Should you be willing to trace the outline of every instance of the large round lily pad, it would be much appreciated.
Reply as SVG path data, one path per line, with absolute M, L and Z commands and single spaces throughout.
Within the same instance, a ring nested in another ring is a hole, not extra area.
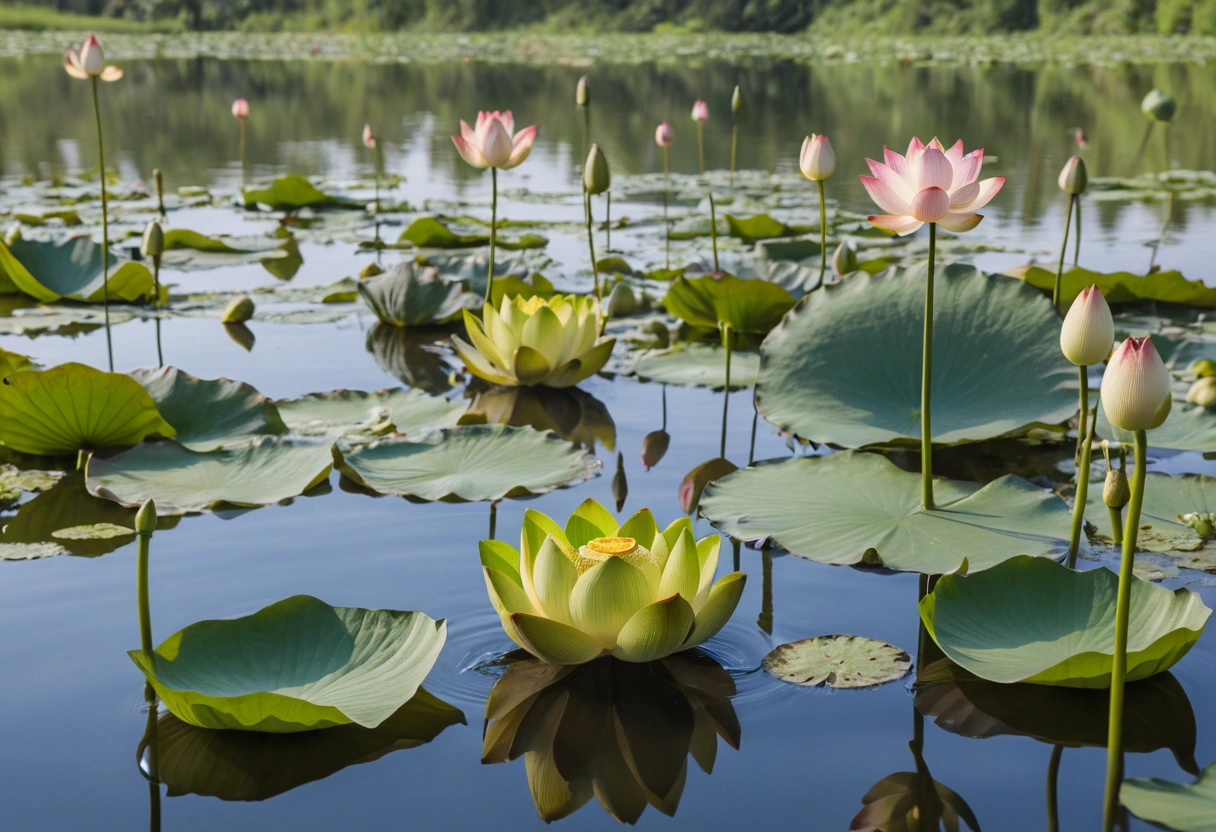
M 24 370 L 10 374 L 0 385 L 0 443 L 20 452 L 41 455 L 71 454 L 83 449 L 123 447 L 138 444 L 149 436 L 172 437 L 177 432 L 161 415 L 149 394 L 136 380 L 123 374 L 109 373 L 78 363 L 67 363 L 44 371 Z
M 434 268 L 420 266 L 414 261 L 406 261 L 379 275 L 360 280 L 357 285 L 357 293 L 381 321 L 401 327 L 434 326 L 450 322 L 460 317 L 464 308 L 474 309 L 480 306 L 481 298 L 465 291 L 460 283 L 447 280 Z
M 203 452 L 230 445 L 247 442 L 252 436 L 281 434 L 288 431 L 273 402 L 247 383 L 223 378 L 213 380 L 201 379 L 172 366 L 156 369 L 140 369 L 131 374 L 151 395 L 162 415 L 177 430 L 176 441 L 191 450 Z
M 539 494 L 592 477 L 599 468 L 599 461 L 554 434 L 523 427 L 500 425 L 468 425 L 433 432 L 418 438 L 396 436 L 364 444 L 340 444 L 339 470 L 358 484 L 377 492 L 429 501 L 482 501 Z
M 371 392 L 348 390 L 312 393 L 294 399 L 277 401 L 278 412 L 291 430 L 299 434 L 322 436 L 371 436 L 393 432 L 413 434 L 434 428 L 454 426 L 469 406 L 468 402 L 429 395 L 419 390 L 394 389 Z
M 761 462 L 710 483 L 700 501 L 700 510 L 715 526 L 735 538 L 750 540 L 765 538 L 799 556 L 830 564 L 876 563 L 895 570 L 939 574 L 955 571 L 966 560 L 971 571 L 984 570 L 1018 554 L 1055 556 L 1067 551 L 1071 512 L 1059 497 L 1016 476 L 1005 476 L 986 485 L 939 479 L 934 484 L 937 509 L 926 512 L 921 509 L 920 475 L 903 471 L 882 456 L 864 452 L 847 452 L 826 456 Z
M 141 263 L 129 261 L 120 263 L 112 254 L 108 255 L 109 281 L 104 280 L 101 246 L 86 235 L 55 241 L 38 241 L 18 239 L 7 245 L 0 243 L 0 274 L 18 290 L 43 302 L 53 302 L 64 298 L 85 303 L 101 303 L 108 292 L 109 301 L 134 301 L 154 296 L 154 281 L 152 273 Z
M 902 678 L 912 670 L 912 660 L 907 652 L 885 642 L 853 635 L 829 635 L 805 639 L 780 645 L 763 658 L 762 667 L 768 673 L 783 681 L 797 685 L 814 687 L 823 686 L 841 689 L 872 687 Z
M 679 277 L 671 285 L 662 302 L 668 312 L 691 325 L 714 329 L 723 324 L 729 324 L 736 332 L 765 335 L 781 321 L 782 317 L 794 304 L 794 297 L 782 287 L 770 281 L 757 279 L 743 279 L 726 274 L 719 276 L 709 275 L 693 279 Z
M 446 625 L 419 612 L 333 607 L 311 596 L 298 595 L 278 602 L 242 619 L 199 621 L 168 638 L 150 656 L 137 649 L 128 653 L 171 712 L 184 722 L 204 728 L 288 733 L 354 723 L 369 729 L 378 726 L 413 697 L 436 660 L 446 638 Z
M 642 380 L 671 384 L 678 386 L 698 386 L 721 390 L 725 385 L 725 350 L 722 346 L 703 344 L 688 344 L 661 351 L 651 351 L 640 354 L 629 370 L 629 374 Z M 731 370 L 730 383 L 732 389 L 741 389 L 751 386 L 756 382 L 760 366 L 760 357 L 758 353 L 733 350 L 731 356 Z
M 982 573 L 971 575 L 944 575 L 920 604 L 921 616 L 931 636 L 950 659 L 981 678 L 1000 683 L 1024 682 L 1086 688 L 1109 687 L 1113 652 L 1118 575 L 1104 568 L 1078 572 L 1043 558 L 1017 557 Z M 1211 612 L 1197 594 L 1184 589 L 1174 591 L 1134 578 L 1131 591 L 1127 681 L 1143 679 L 1168 669 L 1182 658 L 1198 639 Z
M 1135 778 L 1124 780 L 1120 792 L 1120 801 L 1133 815 L 1163 828 L 1183 832 L 1216 832 L 1216 762 L 1205 767 L 1197 782 L 1189 785 L 1175 783 L 1156 778 L 1150 780 Z
M 199 454 L 172 442 L 148 443 L 108 458 L 91 456 L 86 469 L 88 491 L 97 496 L 112 500 L 126 506 L 135 506 L 148 499 L 155 499 L 159 514 L 179 514 L 199 511 L 222 505 L 249 507 L 266 505 L 297 496 L 325 481 L 333 467 L 332 443 L 279 437 L 257 437 L 241 447 Z
M 855 273 L 838 284 L 807 295 L 764 340 L 756 397 L 759 410 L 769 421 L 806 439 L 850 448 L 901 441 L 919 441 L 925 267 L 888 270 L 877 275 Z M 934 441 L 949 444 L 988 439 L 1039 425 L 1059 425 L 1077 413 L 1077 369 L 1059 352 L 1060 317 L 1039 291 L 1017 279 L 984 273 L 970 266 L 950 265 L 937 270 L 933 352 L 932 424 Z
M 1184 474 L 1173 476 L 1159 472 L 1148 472 L 1146 477 L 1140 529 L 1137 536 L 1137 549 L 1158 552 L 1192 552 L 1204 546 L 1204 540 L 1192 523 L 1181 518 L 1185 515 L 1196 514 L 1212 515 L 1216 510 L 1216 478 L 1198 474 Z M 1091 489 L 1086 512 L 1087 520 L 1096 526 L 1099 535 L 1110 540 L 1112 533 L 1108 511 L 1102 501 L 1101 488 Z

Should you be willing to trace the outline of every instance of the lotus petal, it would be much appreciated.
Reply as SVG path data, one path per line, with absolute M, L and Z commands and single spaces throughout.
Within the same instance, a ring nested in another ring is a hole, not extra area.
M 538 616 L 526 614 L 515 614 L 511 619 L 520 641 L 527 650 L 538 658 L 553 664 L 564 665 L 581 664 L 603 655 L 606 651 L 602 645 L 576 628 Z
M 687 649 L 698 646 L 717 634 L 733 614 L 741 598 L 747 577 L 744 573 L 734 572 L 721 577 L 713 586 L 705 603 L 697 613 L 695 628 L 683 647 Z
M 653 601 L 653 590 L 644 573 L 618 557 L 611 557 L 585 571 L 579 578 L 570 598 L 570 609 L 572 621 L 578 629 L 609 649 L 615 645 L 618 633 L 635 612 Z
M 681 649 L 694 625 L 695 617 L 691 606 L 684 598 L 676 595 L 642 608 L 631 617 L 621 629 L 613 656 L 631 662 L 648 662 L 662 658 Z

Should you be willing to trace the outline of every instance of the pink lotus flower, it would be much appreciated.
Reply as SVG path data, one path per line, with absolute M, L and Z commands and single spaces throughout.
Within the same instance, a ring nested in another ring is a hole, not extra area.
M 674 133 L 671 124 L 667 121 L 665 121 L 656 128 L 655 135 L 655 140 L 657 145 L 665 148 L 671 146 L 674 140 Z
M 703 123 L 709 119 L 709 111 L 707 103 L 702 100 L 697 100 L 694 104 L 692 111 L 692 120 Z
M 369 123 L 366 123 L 363 129 L 362 136 L 362 142 L 365 147 L 369 149 L 374 149 L 376 145 L 376 138 Z
M 114 66 L 105 66 L 103 49 L 95 35 L 90 34 L 80 49 L 70 48 L 65 54 L 65 69 L 70 76 L 81 79 L 87 79 L 98 77 L 103 81 L 112 82 L 120 79 L 123 75 L 123 70 Z
M 452 137 L 458 151 L 464 160 L 473 166 L 482 169 L 488 168 L 511 169 L 522 163 L 528 156 L 535 140 L 537 128 L 534 124 L 515 134 L 512 114 L 510 110 L 503 112 L 479 111 L 475 129 L 461 119 L 461 135 Z
M 829 140 L 824 134 L 812 134 L 805 138 L 800 155 L 800 169 L 804 177 L 812 181 L 820 181 L 825 180 L 834 174 L 835 167 L 835 155 Z
M 936 223 L 948 231 L 961 232 L 973 229 L 983 218 L 976 211 L 988 203 L 1004 185 L 1005 177 L 996 177 L 977 182 L 983 159 L 983 148 L 964 155 L 961 139 L 947 152 L 936 137 L 926 146 L 917 138 L 912 139 L 905 157 L 884 147 L 885 164 L 867 159 L 873 176 L 860 176 L 861 181 L 872 198 L 887 214 L 868 217 L 870 223 L 900 235 L 912 234 L 926 222 Z
M 1138 338 L 1128 338 L 1117 349 L 1109 362 L 1101 383 L 1101 402 L 1108 419 L 1113 426 L 1128 431 L 1148 430 L 1159 426 L 1168 415 L 1171 377 L 1149 336 Z
M 1109 355 L 1114 342 L 1114 326 L 1111 311 L 1101 292 L 1096 285 L 1090 285 L 1082 291 L 1074 301 L 1065 318 L 1061 331 L 1060 340 L 1061 348 L 1068 360 L 1079 366 L 1089 366 L 1105 360 Z
M 239 119 L 244 119 L 248 117 L 250 113 L 250 107 L 248 101 L 243 98 L 237 98 L 232 105 L 232 115 Z

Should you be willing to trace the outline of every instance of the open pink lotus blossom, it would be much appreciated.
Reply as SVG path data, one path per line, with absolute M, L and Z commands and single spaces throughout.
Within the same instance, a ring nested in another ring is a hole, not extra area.
M 665 148 L 671 146 L 674 140 L 674 135 L 672 127 L 668 121 L 664 121 L 656 128 L 655 139 L 657 145 Z
M 900 235 L 912 234 L 926 222 L 936 223 L 948 232 L 971 231 L 983 218 L 976 212 L 990 201 L 1006 182 L 1003 176 L 977 182 L 983 159 L 983 148 L 964 155 L 962 140 L 946 151 L 936 137 L 927 145 L 913 137 L 905 157 L 884 147 L 884 163 L 866 159 L 873 176 L 860 176 L 862 183 L 872 198 L 887 214 L 868 217 L 870 223 Z
M 235 118 L 244 119 L 250 115 L 250 106 L 247 100 L 243 98 L 237 98 L 232 105 L 232 114 Z
M 123 70 L 117 67 L 105 65 L 103 49 L 95 35 L 90 34 L 84 42 L 80 49 L 70 48 L 65 54 L 65 69 L 70 76 L 80 79 L 87 79 L 98 77 L 103 81 L 110 82 L 118 80 L 123 76 Z
M 469 126 L 465 121 L 461 120 L 461 135 L 452 137 L 458 151 L 464 160 L 474 167 L 483 169 L 487 168 L 508 169 L 516 167 L 528 157 L 536 137 L 537 128 L 534 124 L 515 134 L 512 114 L 510 110 L 503 112 L 480 111 L 478 115 L 475 128 Z

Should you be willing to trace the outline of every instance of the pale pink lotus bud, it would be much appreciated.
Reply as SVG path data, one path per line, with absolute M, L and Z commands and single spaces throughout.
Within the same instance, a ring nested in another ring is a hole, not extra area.
M 707 103 L 702 100 L 697 100 L 694 104 L 692 111 L 692 120 L 702 123 L 708 120 L 709 116 L 709 111 Z
M 824 134 L 812 134 L 805 138 L 800 155 L 800 169 L 804 177 L 812 181 L 820 181 L 825 180 L 834 174 L 835 167 L 835 155 L 829 140 Z
M 90 34 L 83 44 L 80 54 L 80 66 L 89 77 L 100 76 L 104 69 L 104 54 L 101 46 L 95 35 Z
M 1061 349 L 1070 362 L 1080 366 L 1089 366 L 1105 360 L 1110 354 L 1114 339 L 1114 326 L 1111 312 L 1101 292 L 1094 284 L 1083 290 L 1073 302 L 1065 318 L 1060 335 Z
M 1088 183 L 1086 166 L 1083 160 L 1077 156 L 1072 156 L 1066 163 L 1061 172 L 1058 179 L 1058 186 L 1066 193 L 1072 195 L 1079 195 L 1085 191 Z
M 490 120 L 484 129 L 481 151 L 491 167 L 501 168 L 505 166 L 511 157 L 513 149 L 512 137 L 501 120 L 496 118 Z
M 363 129 L 362 136 L 362 142 L 365 147 L 369 149 L 374 149 L 376 145 L 376 138 L 369 123 L 366 123 Z
M 1102 381 L 1101 390 L 1102 405 L 1109 421 L 1114 427 L 1129 431 L 1148 430 L 1160 425 L 1169 414 L 1169 406 L 1166 401 L 1170 394 L 1171 377 L 1148 335 L 1141 338 L 1128 338 L 1120 345 L 1111 358 Z
M 243 98 L 237 98 L 232 105 L 232 115 L 240 120 L 248 117 L 250 113 L 250 107 L 248 101 Z
M 936 223 L 947 215 L 950 209 L 950 195 L 940 187 L 927 187 L 915 195 L 910 204 L 910 215 L 919 222 Z
M 674 135 L 672 127 L 668 121 L 665 121 L 656 128 L 655 135 L 655 140 L 657 145 L 665 148 L 671 146 L 674 140 Z

